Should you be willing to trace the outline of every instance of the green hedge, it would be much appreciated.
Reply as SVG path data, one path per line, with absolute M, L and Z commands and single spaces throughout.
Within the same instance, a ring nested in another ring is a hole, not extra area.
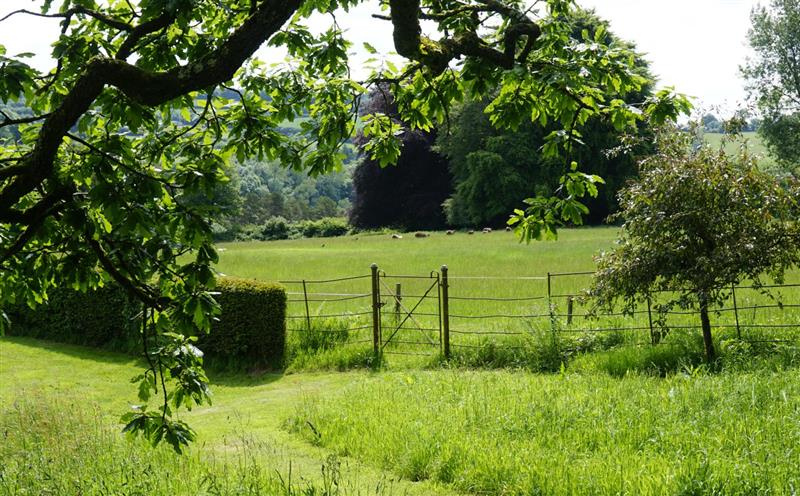
M 219 320 L 213 323 L 211 333 L 199 336 L 199 346 L 207 355 L 214 366 L 218 364 L 224 368 L 257 367 L 277 368 L 282 365 L 284 355 L 286 338 L 286 307 L 287 299 L 285 287 L 275 284 L 268 284 L 256 281 L 231 278 L 222 278 L 217 281 L 220 294 L 216 296 L 222 310 Z
M 101 348 L 128 353 L 141 353 L 141 304 L 128 298 L 124 290 L 115 284 L 86 293 L 65 289 L 57 289 L 50 292 L 48 303 L 34 310 L 22 305 L 6 309 L 12 322 L 8 334 Z M 207 363 L 216 368 L 276 368 L 281 365 L 284 355 L 286 330 L 285 326 L 286 290 L 279 285 L 231 278 L 219 278 L 216 298 L 222 309 L 221 316 L 213 323 L 211 333 L 198 335 L 198 347 L 204 351 Z

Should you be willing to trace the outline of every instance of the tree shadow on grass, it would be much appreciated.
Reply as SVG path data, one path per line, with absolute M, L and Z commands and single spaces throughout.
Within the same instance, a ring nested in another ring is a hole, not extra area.
M 148 365 L 142 357 L 102 348 L 87 347 L 82 345 L 68 344 L 28 337 L 6 335 L 0 338 L 0 342 L 6 342 L 68 356 L 74 358 L 123 366 L 130 366 L 145 369 Z M 282 370 L 255 371 L 245 369 L 238 371 L 227 370 L 215 367 L 213 363 L 208 368 L 207 372 L 212 386 L 218 384 L 228 387 L 250 387 L 264 385 L 277 381 L 284 375 Z
M 244 388 L 260 386 L 276 382 L 284 377 L 284 372 L 280 370 L 262 371 L 246 371 L 236 372 L 215 370 L 212 368 L 208 373 L 209 380 L 212 387 L 216 384 L 228 387 L 240 387 Z
M 115 351 L 72 344 L 68 344 L 27 337 L 13 336 L 6 335 L 0 338 L 0 342 L 6 342 L 38 349 L 69 356 L 75 358 L 95 361 L 119 365 L 129 365 L 136 366 L 144 364 L 144 360 L 135 356 Z

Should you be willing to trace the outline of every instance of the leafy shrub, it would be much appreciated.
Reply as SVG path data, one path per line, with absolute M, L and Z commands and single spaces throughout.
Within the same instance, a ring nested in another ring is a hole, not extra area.
M 264 241 L 294 238 L 332 237 L 345 235 L 351 230 L 345 218 L 328 217 L 317 220 L 304 220 L 290 223 L 282 217 L 271 217 L 263 226 L 251 225 L 242 226 L 236 234 L 236 240 L 243 241 L 259 240 Z
M 278 216 L 268 219 L 262 227 L 260 240 L 277 240 L 288 239 L 290 235 L 290 226 L 288 222 L 285 218 Z
M 230 242 L 235 241 L 242 236 L 242 227 L 237 225 L 225 225 L 215 222 L 211 225 L 212 235 L 215 242 Z
M 263 227 L 258 225 L 248 224 L 237 227 L 239 228 L 236 231 L 235 237 L 235 241 L 243 241 L 262 240 L 262 233 Z
M 12 307 L 7 311 L 12 323 L 8 334 L 37 338 L 72 344 L 104 348 L 125 352 L 129 352 L 139 349 L 141 342 L 138 336 L 139 322 L 138 315 L 141 311 L 141 307 L 136 305 L 121 288 L 115 285 L 110 285 L 84 294 L 67 288 L 57 288 L 50 291 L 47 303 L 33 310 L 23 304 Z
M 130 299 L 122 288 L 116 285 L 109 286 L 85 293 L 64 288 L 51 291 L 48 302 L 34 310 L 24 305 L 18 305 L 7 310 L 12 322 L 9 334 L 107 349 L 129 353 L 141 351 L 141 304 Z M 255 367 L 275 367 L 281 364 L 285 347 L 285 320 L 286 298 L 285 289 L 279 285 L 221 277 L 218 281 L 219 293 L 216 297 L 222 308 L 221 316 L 213 323 L 211 333 L 198 335 L 198 344 L 212 366 L 222 368 Z
M 329 237 L 346 235 L 349 230 L 349 226 L 345 218 L 339 218 L 328 217 L 313 221 L 302 221 L 298 223 L 296 227 L 299 233 L 304 237 Z

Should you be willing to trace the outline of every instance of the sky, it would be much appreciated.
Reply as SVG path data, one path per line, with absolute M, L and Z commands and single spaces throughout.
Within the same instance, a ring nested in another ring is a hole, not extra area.
M 579 5 L 596 9 L 599 15 L 610 22 L 611 28 L 619 37 L 633 42 L 651 63 L 652 72 L 658 77 L 660 86 L 674 86 L 678 91 L 696 97 L 696 107 L 724 115 L 744 104 L 747 97 L 737 71 L 748 55 L 746 40 L 750 12 L 759 0 L 578 0 Z M 0 23 L 0 45 L 5 45 L 9 54 L 32 52 L 37 54 L 32 63 L 39 69 L 46 70 L 54 65 L 49 57 L 50 45 L 58 35 L 58 21 L 18 15 Z M 371 18 L 372 13 L 380 13 L 376 1 L 369 0 L 350 12 L 337 15 L 337 21 L 354 43 L 353 69 L 356 77 L 367 72 L 359 69 L 367 55 L 361 47 L 366 41 L 383 53 L 392 52 L 391 29 L 387 22 Z M 43 0 L 0 0 L 0 18 L 17 9 L 38 10 Z M 283 58 L 281 52 L 262 49 L 258 56 L 269 61 Z M 330 24 L 330 18 L 320 16 L 312 20 L 313 27 L 323 28 Z

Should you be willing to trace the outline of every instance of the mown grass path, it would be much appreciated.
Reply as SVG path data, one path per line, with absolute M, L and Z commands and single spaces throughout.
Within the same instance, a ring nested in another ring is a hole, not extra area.
M 198 431 L 198 442 L 195 449 L 233 452 L 240 443 L 259 443 L 269 455 L 258 461 L 286 476 L 290 462 L 294 478 L 304 477 L 311 480 L 319 477 L 321 464 L 331 452 L 327 449 L 315 447 L 286 432 L 281 426 L 301 402 L 340 390 L 348 384 L 359 381 L 366 372 L 282 375 L 268 374 L 253 378 L 238 376 L 212 376 L 214 405 L 197 408 L 182 416 Z M 118 417 L 132 405 L 138 403 L 135 387 L 128 380 L 142 369 L 136 361 L 124 355 L 22 338 L 0 338 L 0 412 L 22 396 L 65 397 L 98 406 L 110 425 L 116 425 Z M 396 476 L 366 464 L 344 460 L 342 477 L 365 489 L 364 495 L 382 481 L 391 485 L 391 494 L 426 495 L 446 495 L 454 493 L 431 483 L 417 483 L 396 480 Z

